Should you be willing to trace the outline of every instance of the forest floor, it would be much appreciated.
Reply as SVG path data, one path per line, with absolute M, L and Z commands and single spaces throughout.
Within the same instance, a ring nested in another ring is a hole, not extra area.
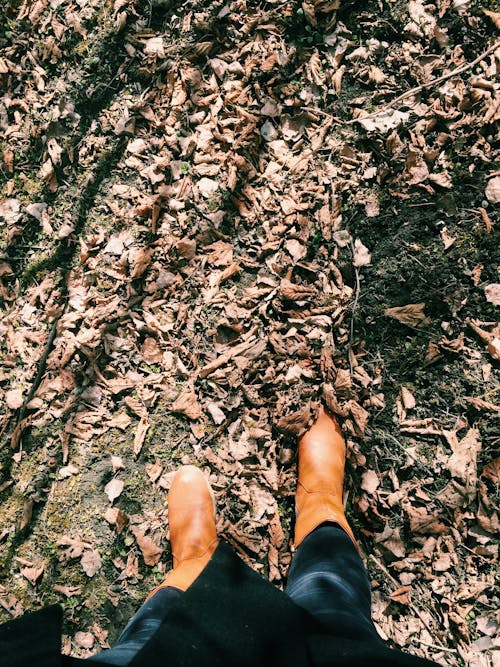
M 370 0 L 366 2 L 246 0 L 141 3 L 133 0 L 7 0 L 0 23 L 0 435 L 0 622 L 47 604 L 61 602 L 65 610 L 64 651 L 85 656 L 109 645 L 152 587 L 171 566 L 165 499 L 174 469 L 191 462 L 207 471 L 216 495 L 220 532 L 252 566 L 283 588 L 290 559 L 297 440 L 323 401 L 339 418 L 347 439 L 346 510 L 359 539 L 372 584 L 374 621 L 389 643 L 447 665 L 494 665 L 499 646 L 499 602 L 493 579 L 498 565 L 499 418 L 500 302 L 498 211 L 500 176 L 493 149 L 500 110 L 498 15 L 491 0 Z

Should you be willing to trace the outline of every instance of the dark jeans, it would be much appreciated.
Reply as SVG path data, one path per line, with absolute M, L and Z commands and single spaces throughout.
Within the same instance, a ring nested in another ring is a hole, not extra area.
M 305 538 L 297 550 L 291 565 L 286 592 L 295 603 L 305 609 L 328 630 L 342 637 L 380 639 L 371 620 L 371 593 L 366 571 L 356 548 L 345 532 L 335 524 L 324 523 Z M 138 610 L 119 637 L 114 647 L 93 656 L 87 660 L 98 663 L 102 661 L 116 665 L 126 666 L 161 624 L 171 602 L 183 593 L 174 587 L 160 590 Z

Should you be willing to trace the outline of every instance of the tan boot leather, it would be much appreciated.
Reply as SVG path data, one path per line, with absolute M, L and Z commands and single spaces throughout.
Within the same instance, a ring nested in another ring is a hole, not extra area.
M 219 541 L 217 537 L 215 519 L 215 503 L 210 485 L 201 471 L 194 466 L 182 466 L 174 476 L 168 496 L 168 513 L 173 561 L 173 567 L 161 584 L 150 593 L 148 599 L 161 588 L 172 587 L 185 591 L 201 573 L 214 553 Z
M 334 522 L 344 529 L 357 547 L 356 541 L 345 516 L 342 498 L 343 494 L 345 455 L 345 442 L 336 419 L 323 408 L 321 408 L 316 421 L 300 440 L 298 458 L 298 482 L 296 492 L 296 517 L 294 546 L 297 547 L 310 532 L 324 522 Z

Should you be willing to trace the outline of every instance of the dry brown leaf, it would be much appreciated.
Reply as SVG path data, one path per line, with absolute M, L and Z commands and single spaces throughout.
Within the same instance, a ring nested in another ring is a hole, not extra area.
M 489 180 L 485 190 L 485 195 L 489 202 L 495 204 L 500 203 L 500 176 L 496 176 Z
M 362 243 L 360 239 L 356 239 L 354 243 L 354 251 L 353 262 L 354 266 L 358 267 L 365 266 L 371 264 L 371 256 L 367 247 Z
M 478 210 L 485 225 L 486 230 L 488 234 L 491 232 L 492 228 L 492 223 L 490 218 L 487 212 L 484 208 L 478 206 Z
M 141 550 L 146 565 L 154 566 L 159 562 L 163 549 L 153 541 L 150 537 L 145 535 L 138 527 L 131 527 L 131 531 L 134 535 L 138 545 Z
M 117 472 L 118 470 L 126 468 L 125 467 L 122 458 L 118 456 L 112 455 L 110 456 L 112 467 L 113 473 Z
M 124 486 L 124 481 L 114 478 L 108 482 L 104 488 L 104 492 L 107 496 L 110 502 L 113 503 L 114 500 L 120 496 L 123 490 Z
M 92 649 L 95 642 L 95 638 L 93 634 L 89 632 L 77 631 L 74 636 L 74 640 L 77 646 L 87 649 Z
M 380 484 L 380 480 L 378 474 L 373 470 L 368 470 L 363 473 L 361 480 L 361 488 L 367 492 L 368 494 L 373 495 Z
M 136 279 L 142 276 L 151 262 L 153 252 L 153 248 L 132 248 L 129 252 L 130 274 L 130 279 Z
M 143 416 L 140 420 L 137 427 L 134 438 L 133 451 L 134 457 L 137 457 L 140 453 L 142 449 L 147 432 L 150 426 L 150 424 L 147 416 Z
M 72 597 L 79 596 L 82 590 L 80 586 L 71 586 L 55 584 L 53 587 L 54 591 L 61 593 L 67 597 Z
M 104 515 L 105 520 L 112 525 L 114 525 L 116 530 L 117 534 L 121 534 L 122 530 L 129 524 L 129 519 L 127 515 L 119 509 L 115 507 L 108 507 Z
M 21 389 L 11 389 L 6 392 L 5 396 L 5 400 L 9 408 L 13 410 L 19 409 L 23 404 L 24 400 L 23 398 L 23 394 Z
M 193 420 L 199 419 L 201 417 L 202 413 L 201 407 L 192 388 L 187 388 L 177 398 L 171 406 L 171 412 L 182 414 Z
M 366 427 L 369 419 L 369 413 L 360 405 L 355 401 L 349 401 L 349 409 L 358 435 L 362 437 L 364 436 Z
M 81 564 L 84 571 L 89 577 L 93 577 L 96 573 L 102 566 L 102 561 L 101 557 L 99 553 L 96 549 L 86 549 L 83 554 L 81 560 Z
M 483 410 L 494 413 L 500 413 L 500 406 L 497 405 L 491 402 L 478 397 L 468 397 L 466 396 L 461 399 L 462 400 L 473 405 L 479 410 Z
M 488 285 L 484 288 L 486 299 L 489 302 L 497 306 L 500 306 L 500 283 L 493 283 Z
M 485 15 L 489 17 L 497 29 L 500 29 L 500 12 L 494 12 L 483 8 L 482 10 Z
M 456 237 L 451 236 L 451 235 L 445 227 L 440 233 L 441 238 L 444 246 L 444 249 L 447 250 L 455 243 L 456 239 Z
M 410 592 L 411 594 L 411 586 L 402 586 L 394 591 L 390 594 L 390 598 L 394 601 L 404 605 L 410 605 L 411 603 Z
M 492 461 L 484 467 L 480 477 L 485 477 L 491 480 L 493 483 L 498 484 L 500 483 L 500 457 L 498 457 Z
M 447 467 L 453 476 L 465 483 L 465 490 L 469 498 L 474 498 L 476 493 L 477 479 L 477 456 L 481 448 L 481 444 L 479 438 L 479 433 L 477 429 L 471 428 L 459 442 L 455 431 L 445 431 L 444 435 L 453 452 L 446 463 Z
M 401 399 L 404 407 L 407 411 L 413 409 L 416 405 L 416 401 L 413 395 L 408 388 L 402 386 L 400 390 Z
M 44 572 L 46 563 L 42 562 L 39 566 L 34 566 L 21 568 L 20 572 L 31 584 L 35 585 Z
M 394 307 L 386 309 L 383 313 L 387 316 L 397 320 L 402 323 L 412 327 L 416 327 L 427 319 L 424 312 L 425 303 L 418 303 L 416 304 L 408 304 L 404 306 Z
M 311 410 L 309 405 L 306 406 L 294 412 L 279 418 L 276 423 L 277 427 L 281 430 L 299 436 L 304 433 L 309 423 L 311 416 Z

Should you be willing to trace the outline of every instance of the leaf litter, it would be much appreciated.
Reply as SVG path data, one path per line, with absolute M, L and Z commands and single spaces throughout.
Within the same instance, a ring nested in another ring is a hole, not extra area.
M 223 3 L 194 2 L 187 10 L 155 6 L 148 17 L 137 2 L 116 2 L 104 11 L 97 2 L 7 3 L 8 30 L 0 37 L 0 126 L 4 182 L 0 198 L 2 340 L 0 431 L 3 437 L 0 557 L 7 575 L 0 592 L 4 619 L 52 599 L 78 598 L 69 620 L 67 650 L 83 657 L 109 641 L 98 620 L 116 634 L 111 611 L 89 601 L 105 597 L 115 609 L 133 595 L 137 603 L 171 565 L 164 500 L 176 465 L 195 462 L 209 474 L 217 501 L 220 531 L 249 563 L 282 587 L 288 566 L 295 479 L 295 442 L 312 420 L 321 399 L 341 420 L 348 440 L 350 514 L 370 558 L 375 620 L 382 636 L 444 664 L 490 665 L 496 640 L 492 576 L 499 553 L 492 536 L 498 531 L 498 458 L 494 458 L 490 423 L 498 414 L 496 380 L 500 349 L 496 308 L 498 276 L 486 250 L 469 266 L 466 244 L 494 247 L 498 179 L 492 145 L 493 123 L 498 120 L 496 13 L 463 1 L 356 7 L 320 0 L 263 6 L 245 0 Z M 433 265 L 421 265 L 426 239 L 434 234 L 450 263 L 446 321 L 431 286 L 416 298 L 401 268 L 394 283 L 407 286 L 392 302 L 386 281 L 378 279 L 378 304 L 366 315 L 366 292 L 383 267 L 378 250 L 385 240 L 356 221 L 367 218 L 375 231 L 407 204 L 420 205 L 421 197 L 438 201 L 443 219 L 406 244 L 399 230 L 393 237 L 395 261 L 412 257 L 432 283 Z M 372 349 L 362 335 L 372 325 L 406 341 L 401 366 L 411 359 L 415 340 L 424 340 L 426 352 L 416 362 L 417 372 L 392 379 L 383 366 L 389 351 Z M 444 411 L 416 380 L 455 363 L 461 378 L 455 402 Z M 457 212 L 456 197 L 469 171 L 481 196 Z M 117 582 L 105 578 L 112 567 Z

